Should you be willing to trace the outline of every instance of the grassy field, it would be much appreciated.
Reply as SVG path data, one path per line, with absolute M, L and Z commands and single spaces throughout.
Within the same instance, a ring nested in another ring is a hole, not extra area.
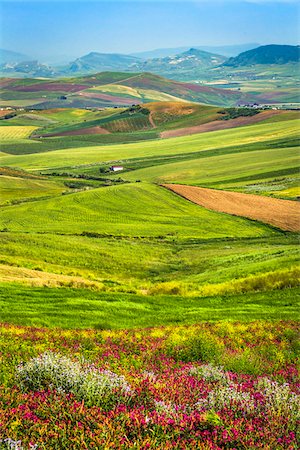
M 297 256 L 297 238 L 260 223 L 206 210 L 195 205 L 156 185 L 167 181 L 277 196 L 294 199 L 297 195 L 297 120 L 283 121 L 165 140 L 141 143 L 78 148 L 24 155 L 4 156 L 0 159 L 6 166 L 31 168 L 36 175 L 41 169 L 56 176 L 35 179 L 27 172 L 10 173 L 5 170 L 1 182 L 5 202 L 22 202 L 17 205 L 2 207 L 0 211 L 1 237 L 3 245 L 0 273 L 3 280 L 35 286 L 64 287 L 72 286 L 103 291 L 158 295 L 164 294 L 209 296 L 233 294 L 269 289 L 276 284 L 277 288 L 295 286 L 298 274 L 295 270 Z M 105 172 L 112 161 L 120 161 L 125 167 L 120 184 L 104 188 L 99 186 L 118 181 L 120 174 L 114 175 Z M 83 113 L 76 111 L 49 111 L 49 117 L 65 114 L 70 123 Z M 158 115 L 160 121 L 168 123 L 169 117 Z M 60 192 L 68 190 L 71 194 L 62 196 Z M 155 105 L 155 113 L 161 114 L 160 109 Z M 110 118 L 113 112 L 108 110 L 106 118 Z M 39 196 L 49 198 L 38 201 Z M 89 189 L 83 193 L 75 191 Z M 201 108 L 196 111 L 201 116 Z
M 157 134 L 153 131 L 141 131 L 134 133 L 120 133 L 100 136 L 103 141 L 111 142 L 111 135 L 118 142 L 123 143 L 122 147 L 115 144 L 98 146 L 94 145 L 100 137 L 88 136 L 70 136 L 32 141 L 23 145 L 13 141 L 8 146 L 8 151 L 24 153 L 0 157 L 2 165 L 15 166 L 36 171 L 45 170 L 69 174 L 99 177 L 99 167 L 108 169 L 112 161 L 121 163 L 125 168 L 121 178 L 133 182 L 137 180 L 158 183 L 182 183 L 273 196 L 281 198 L 296 199 L 298 195 L 298 146 L 298 121 L 294 119 L 279 121 L 275 115 L 276 121 L 238 128 L 163 140 L 153 140 Z M 74 147 L 70 149 L 54 151 L 61 141 L 63 145 Z M 144 138 L 143 142 L 125 144 L 126 140 Z M 104 176 L 113 180 L 121 174 L 112 175 L 108 173 Z M 27 154 L 27 144 L 29 149 Z
M 297 137 L 298 129 L 298 120 L 292 120 L 273 124 L 273 123 L 254 125 L 250 127 L 244 127 L 201 134 L 163 140 L 153 143 L 147 142 L 132 144 L 119 145 L 82 147 L 30 155 L 10 156 L 1 157 L 1 164 L 21 167 L 26 169 L 37 170 L 48 168 L 71 167 L 69 166 L 80 165 L 91 163 L 99 163 L 107 161 L 120 161 L 125 159 L 171 155 L 182 155 L 189 153 L 209 150 L 214 149 L 221 149 L 235 145 L 244 145 L 244 144 L 268 142 L 281 138 L 282 139 Z
M 221 448 L 297 449 L 296 422 L 298 416 L 297 371 L 299 307 L 299 235 L 264 223 L 202 208 L 159 185 L 164 182 L 194 185 L 292 199 L 299 195 L 298 144 L 299 125 L 296 112 L 279 114 L 259 124 L 168 139 L 158 139 L 161 131 L 214 121 L 219 115 L 219 108 L 188 103 L 149 103 L 149 108 L 111 108 L 107 110 L 53 109 L 38 112 L 18 111 L 15 117 L 1 120 L 0 132 L 3 136 L 0 157 L 0 355 L 0 449 L 13 448 L 52 450 L 121 448 L 171 450 Z M 118 74 L 113 82 L 110 74 L 83 78 L 76 81 L 86 86 L 87 93 L 117 96 L 126 100 L 137 94 L 145 100 L 154 87 L 160 96 L 187 95 L 184 85 L 176 83 L 164 91 L 165 80 L 156 77 Z M 31 80 L 11 82 L 17 99 L 20 86 L 25 98 L 37 95 Z M 111 134 L 38 137 L 43 134 L 85 131 L 99 126 Z M 40 80 L 38 84 L 49 90 L 49 98 L 55 99 L 60 86 Z M 65 80 L 68 97 L 76 100 L 75 80 Z M 124 171 L 113 173 L 108 168 L 115 164 L 123 165 Z
M 1 194 L 0 205 L 2 205 L 15 201 L 33 198 L 48 196 L 58 195 L 67 190 L 65 186 L 64 187 L 62 183 L 58 183 L 47 180 L 41 180 L 27 179 L 2 175 L 0 178 L 0 186 Z
M 232 292 L 230 283 L 234 279 L 233 292 L 238 293 L 245 291 L 268 289 L 269 281 L 273 279 L 273 286 L 288 286 L 298 278 L 293 269 L 297 266 L 298 249 L 297 235 L 270 231 L 261 237 L 209 239 L 204 237 L 190 239 L 179 234 L 172 234 L 169 229 L 165 236 L 138 238 L 133 231 L 131 236 L 84 232 L 80 235 L 47 233 L 41 228 L 41 232 L 1 232 L 0 274 L 2 279 L 40 286 L 70 286 L 115 292 L 135 292 L 149 295 L 157 293 L 164 293 L 188 295 L 213 295 L 217 292 Z M 267 280 L 262 275 L 268 273 Z
M 289 289 L 277 292 L 273 291 L 244 295 L 226 296 L 210 298 L 195 298 L 177 297 L 175 301 L 172 296 L 156 296 L 155 300 L 150 297 L 119 293 L 121 294 L 96 293 L 91 291 L 68 288 L 53 288 L 49 289 L 32 287 L 24 287 L 16 284 L 12 286 L 8 285 L 0 285 L 1 321 L 18 325 L 71 328 L 75 329 L 82 328 L 110 329 L 119 328 L 123 329 L 175 324 L 190 324 L 205 321 L 214 321 L 221 320 L 232 321 L 239 320 L 248 322 L 259 319 L 268 320 L 299 320 L 299 303 L 297 299 L 298 290 Z
M 180 237 L 203 237 L 204 239 L 220 237 L 251 237 L 272 234 L 272 231 L 262 225 L 242 219 L 237 219 L 230 216 L 212 212 L 194 205 L 160 187 L 144 183 L 135 183 L 96 189 L 91 191 L 67 195 L 63 197 L 33 203 L 13 206 L 0 210 L 0 222 L 2 229 L 7 228 L 12 231 L 20 231 L 68 233 L 82 233 L 82 231 L 134 236 L 156 236 L 174 233 Z M 218 227 L 222 220 L 222 228 Z

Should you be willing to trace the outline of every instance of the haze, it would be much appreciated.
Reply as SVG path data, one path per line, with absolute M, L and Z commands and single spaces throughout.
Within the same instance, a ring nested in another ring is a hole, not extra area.
M 78 2 L 40 1 L 31 2 L 23 1 L 1 1 L 2 22 L 1 47 L 7 49 L 23 53 L 42 60 L 55 56 L 71 58 L 93 51 L 104 52 L 129 53 L 166 47 L 237 44 L 250 42 L 291 44 L 298 44 L 297 30 L 299 9 L 296 2 L 265 1 L 248 2 L 238 1 L 185 2 L 181 1 L 154 2 L 138 1 L 132 2 L 124 1 L 112 2 L 98 1 Z

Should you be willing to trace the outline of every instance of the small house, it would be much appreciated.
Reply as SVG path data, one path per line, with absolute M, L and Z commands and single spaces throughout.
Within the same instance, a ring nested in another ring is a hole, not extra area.
M 110 170 L 114 172 L 121 171 L 125 168 L 122 166 L 112 166 L 111 165 Z

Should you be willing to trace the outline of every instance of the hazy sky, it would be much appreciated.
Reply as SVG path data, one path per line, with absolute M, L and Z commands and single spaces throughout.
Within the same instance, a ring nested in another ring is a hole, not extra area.
M 254 0 L 242 1 L 238 0 L 158 1 L 135 0 L 105 1 L 100 0 L 84 1 L 35 0 L 30 2 L 23 0 L 0 0 L 2 22 L 1 47 L 42 59 L 52 55 L 80 56 L 91 51 L 125 53 L 168 47 L 235 44 L 248 42 L 298 44 L 297 29 L 299 25 L 299 7 L 296 0 Z

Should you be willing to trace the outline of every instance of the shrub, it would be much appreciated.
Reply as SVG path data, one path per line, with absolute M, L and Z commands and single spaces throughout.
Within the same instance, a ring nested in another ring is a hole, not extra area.
M 175 281 L 171 281 L 169 282 L 165 282 L 159 283 L 155 285 L 149 289 L 149 294 L 153 295 L 158 294 L 162 294 L 161 295 L 165 294 L 172 295 L 185 295 L 186 293 L 186 289 L 182 284 L 182 283 Z
M 213 362 L 215 363 L 219 361 L 223 352 L 223 345 L 219 342 L 213 336 L 209 335 L 199 334 L 201 335 L 193 336 L 185 341 L 183 345 L 175 346 L 171 343 L 167 345 L 167 354 L 173 357 L 178 360 L 189 362 L 196 361 L 209 362 Z
M 273 414 L 279 414 L 283 416 L 287 416 L 296 420 L 300 419 L 300 396 L 291 391 L 289 386 L 287 383 L 281 384 L 275 381 L 270 380 L 266 376 L 258 380 L 257 384 L 257 388 L 264 394 L 265 400 L 265 408 Z
M 83 400 L 89 405 L 111 406 L 112 404 L 121 403 L 126 400 L 130 394 L 131 390 L 124 377 L 116 374 L 108 370 L 100 370 L 93 365 L 81 363 L 78 361 L 73 361 L 69 358 L 53 352 L 45 352 L 39 356 L 30 360 L 26 363 L 22 364 L 17 367 L 17 379 L 22 390 L 31 390 L 54 389 L 61 393 L 73 393 L 78 400 Z
M 238 390 L 236 386 L 225 387 L 218 387 L 218 389 L 213 390 L 209 392 L 207 398 L 203 398 L 198 401 L 195 405 L 197 409 L 214 410 L 218 411 L 225 408 L 230 409 L 233 411 L 240 410 L 244 411 L 248 413 L 253 413 L 255 408 L 254 401 L 249 392 L 242 392 Z
M 197 378 L 204 379 L 205 381 L 209 381 L 218 382 L 221 384 L 226 385 L 230 382 L 230 378 L 229 377 L 224 371 L 222 367 L 218 367 L 211 364 L 201 366 L 197 367 L 193 366 L 189 371 L 189 374 L 196 377 Z
M 271 272 L 268 272 L 263 274 L 251 275 L 247 277 L 217 284 L 205 285 L 199 289 L 202 296 L 211 296 L 229 294 L 237 294 L 258 291 L 262 291 L 274 289 L 282 289 L 295 287 L 299 285 L 300 270 L 296 266 L 288 269 L 282 269 Z

